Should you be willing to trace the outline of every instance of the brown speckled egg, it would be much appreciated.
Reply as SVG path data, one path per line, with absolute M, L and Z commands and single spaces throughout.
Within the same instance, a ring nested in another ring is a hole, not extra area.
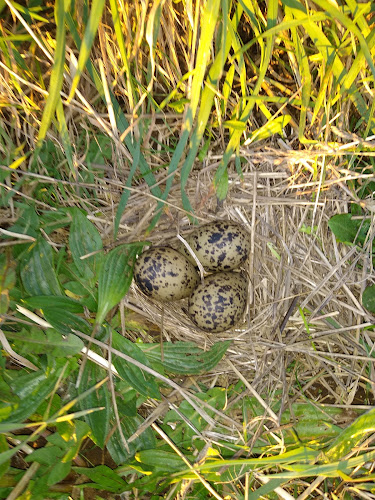
M 250 237 L 248 232 L 238 223 L 223 220 L 206 224 L 198 228 L 185 238 L 202 265 L 206 271 L 228 271 L 239 267 L 248 257 L 250 250 Z M 190 254 L 188 255 L 189 260 L 194 263 Z M 188 256 L 187 249 L 183 252 Z
M 210 275 L 205 279 L 205 283 L 198 286 L 189 299 L 188 306 L 188 314 L 191 319 L 197 326 L 203 330 L 211 332 L 222 332 L 236 325 L 243 315 L 247 301 L 247 295 L 248 283 L 246 278 L 243 274 L 235 272 L 221 272 Z
M 175 250 L 169 247 L 154 247 L 142 253 L 136 262 L 134 269 L 134 278 L 136 283 L 142 292 L 151 297 L 157 300 L 164 301 L 169 301 L 178 300 L 189 296 L 196 287 L 199 281 L 199 277 L 193 265 L 185 257 Z

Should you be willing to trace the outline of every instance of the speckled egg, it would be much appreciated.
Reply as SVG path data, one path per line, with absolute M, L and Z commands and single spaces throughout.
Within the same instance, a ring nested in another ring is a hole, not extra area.
M 178 300 L 189 296 L 199 283 L 199 277 L 193 265 L 181 254 L 177 251 L 169 247 L 154 247 L 142 253 L 136 262 L 134 269 L 134 278 L 137 285 L 143 293 L 157 300 L 164 301 L 169 301 Z
M 246 278 L 243 274 L 235 272 L 221 272 L 210 275 L 206 278 L 204 284 L 200 284 L 195 290 L 189 299 L 187 312 L 192 321 L 203 330 L 211 332 L 222 332 L 236 325 L 243 315 L 247 301 L 247 295 L 248 283 Z
M 250 237 L 248 232 L 239 224 L 232 221 L 216 221 L 204 225 L 198 228 L 185 238 L 188 243 L 206 271 L 228 271 L 239 267 L 248 257 L 250 250 Z M 188 259 L 194 263 L 189 253 Z M 188 251 L 185 249 L 186 256 Z

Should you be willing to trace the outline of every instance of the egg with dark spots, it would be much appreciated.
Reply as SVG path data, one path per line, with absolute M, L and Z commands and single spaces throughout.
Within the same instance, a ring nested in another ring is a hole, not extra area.
M 134 270 L 134 280 L 141 291 L 146 295 L 154 299 L 161 301 L 173 301 L 188 297 L 197 286 L 200 280 L 195 268 L 188 259 L 177 251 L 169 247 L 154 247 L 142 253 L 135 263 Z
M 242 273 L 233 272 L 221 272 L 212 274 L 205 278 L 205 282 L 200 284 L 194 291 L 189 299 L 187 313 L 190 318 L 196 326 L 205 331 L 212 332 L 222 332 L 235 326 L 241 319 L 246 308 L 247 300 L 248 281 Z
M 227 271 L 238 268 L 248 258 L 250 251 L 250 235 L 243 226 L 235 222 L 227 221 L 216 221 L 203 225 L 195 230 L 185 238 L 194 253 L 206 271 Z M 184 253 L 191 262 L 194 263 L 194 259 L 185 247 Z

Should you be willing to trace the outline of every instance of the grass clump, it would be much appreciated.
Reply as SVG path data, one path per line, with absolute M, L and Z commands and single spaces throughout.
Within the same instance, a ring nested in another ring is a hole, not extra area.
M 1 210 L 0 299 L 2 356 L 0 360 L 0 498 L 210 498 L 353 498 L 373 498 L 374 364 L 373 206 L 374 90 L 374 2 L 258 2 L 254 1 L 140 2 L 110 0 L 18 3 L 6 0 L 0 3 L 0 198 Z M 160 305 L 145 298 L 132 284 L 132 265 L 145 245 L 175 243 L 195 225 L 217 218 L 234 219 L 248 228 L 252 254 L 245 267 L 251 281 L 246 317 L 238 329 L 213 336 L 192 327 L 179 304 Z

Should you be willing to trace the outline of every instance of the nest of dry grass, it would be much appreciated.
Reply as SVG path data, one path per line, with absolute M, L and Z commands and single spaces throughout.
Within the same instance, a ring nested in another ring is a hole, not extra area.
M 337 156 L 333 155 L 329 161 L 324 157 L 325 178 L 314 179 L 312 164 L 317 162 L 313 155 L 270 149 L 264 151 L 240 151 L 247 161 L 243 166 L 243 178 L 231 172 L 228 198 L 219 204 L 212 188 L 215 165 L 220 158 L 212 154 L 208 156 L 202 168 L 193 172 L 186 188 L 198 219 L 203 223 L 218 219 L 230 219 L 244 224 L 251 236 L 251 254 L 245 269 L 250 277 L 249 301 L 244 321 L 233 330 L 218 334 L 209 334 L 194 327 L 183 312 L 184 302 L 161 305 L 146 298 L 133 285 L 124 303 L 147 324 L 156 325 L 166 341 L 192 341 L 204 349 L 220 340 L 232 339 L 232 343 L 224 359 L 205 379 L 220 377 L 220 384 L 229 385 L 240 378 L 251 390 L 264 396 L 282 388 L 285 406 L 302 394 L 294 384 L 297 377 L 302 392 L 314 401 L 343 407 L 356 406 L 365 407 L 374 401 L 373 366 L 363 345 L 363 338 L 368 346 L 374 346 L 374 333 L 365 328 L 373 324 L 373 318 L 361 305 L 361 294 L 369 280 L 370 256 L 353 247 L 338 244 L 327 224 L 332 215 L 347 212 L 353 196 L 345 187 L 342 180 L 344 174 L 337 165 Z M 177 176 L 165 211 L 156 229 L 147 237 L 152 244 L 174 244 L 178 233 L 184 236 L 192 227 L 181 207 L 179 181 Z M 158 201 L 136 193 L 131 198 L 121 222 L 121 240 L 130 241 L 141 237 L 153 215 Z

